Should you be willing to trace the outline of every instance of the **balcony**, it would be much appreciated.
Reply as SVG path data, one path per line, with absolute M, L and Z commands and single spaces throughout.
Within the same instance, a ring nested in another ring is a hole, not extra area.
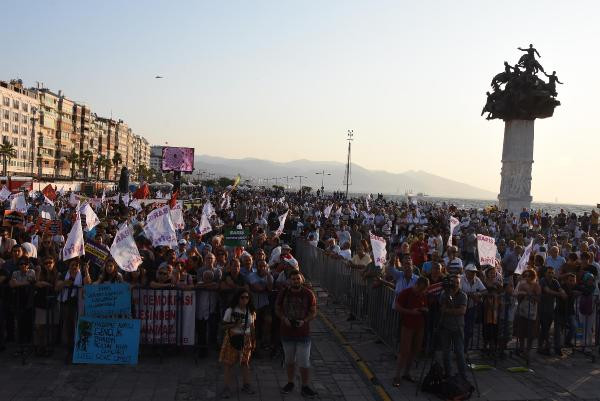
M 39 147 L 54 148 L 56 144 L 56 141 L 47 137 L 39 137 L 38 140 L 38 145 Z

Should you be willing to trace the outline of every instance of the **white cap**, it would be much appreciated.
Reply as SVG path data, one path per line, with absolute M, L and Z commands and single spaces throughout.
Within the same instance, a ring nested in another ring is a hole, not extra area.
M 471 263 L 467 265 L 464 270 L 467 271 L 472 271 L 477 272 L 477 269 L 475 265 Z

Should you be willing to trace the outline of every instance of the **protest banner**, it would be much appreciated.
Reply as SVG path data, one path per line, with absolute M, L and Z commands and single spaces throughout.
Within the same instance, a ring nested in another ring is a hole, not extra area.
M 64 247 L 62 251 L 62 260 L 68 260 L 80 256 L 85 255 L 83 232 L 79 211 L 77 207 L 77 211 L 74 224 L 69 233 Z
M 208 201 L 204 204 L 202 214 L 207 216 L 209 218 L 216 214 L 216 212 L 210 201 Z
M 152 242 L 152 246 L 168 246 L 173 248 L 177 246 L 177 238 L 175 229 L 170 214 L 170 207 L 166 205 L 155 209 L 147 215 L 145 231 Z
M 183 201 L 177 201 L 174 207 L 170 209 L 171 218 L 172 220 L 176 230 L 183 230 L 185 227 L 185 223 L 183 215 Z
M 488 265 L 495 266 L 495 263 L 497 251 L 497 247 L 495 243 L 495 238 L 487 236 L 481 234 L 477 234 L 477 247 L 479 258 L 479 262 L 480 266 Z
M 249 229 L 224 229 L 224 246 L 247 246 L 247 242 L 249 237 Z
M 332 210 L 333 206 L 334 205 L 329 205 L 324 209 L 323 214 L 326 219 L 330 217 L 329 216 Z
M 448 241 L 447 246 L 452 246 L 453 245 L 452 238 L 455 233 L 456 228 L 460 225 L 460 221 L 456 218 L 452 216 L 450 216 L 450 228 Z
M 92 364 L 124 364 L 135 365 L 138 361 L 140 330 L 140 321 L 128 319 L 109 319 L 81 316 L 78 320 L 73 353 L 73 363 Z
M 525 269 L 529 261 L 530 256 L 533 248 L 533 239 L 532 239 L 529 244 L 524 250 L 523 254 L 519 260 L 518 264 L 514 272 L 516 274 L 521 275 Z
M 386 241 L 382 238 L 370 233 L 370 241 L 373 252 L 375 266 L 383 268 L 386 262 L 387 256 L 386 245 Z
M 132 292 L 133 308 L 133 318 L 141 321 L 141 342 L 145 344 L 162 344 L 193 345 L 195 341 L 195 324 L 196 300 L 194 291 L 163 290 L 157 291 L 150 289 L 136 289 Z
M 132 230 L 126 223 L 117 233 L 110 249 L 110 254 L 121 269 L 128 272 L 136 271 L 139 265 L 142 264 L 142 259 L 134 239 Z
M 0 191 L 0 201 L 4 202 L 5 201 L 11 196 L 12 192 L 5 187 L 4 185 Z
M 28 206 L 26 202 L 25 197 L 23 192 L 18 193 L 10 196 L 12 196 L 10 203 L 10 210 L 19 211 L 17 212 L 25 213 L 27 212 Z
M 87 231 L 91 230 L 100 223 L 100 221 L 95 213 L 89 203 L 85 203 L 80 209 L 82 220 L 82 227 Z
M 84 287 L 84 314 L 88 317 L 117 318 L 131 318 L 131 290 L 129 284 L 125 283 L 107 283 L 105 284 L 89 285 Z
M 14 227 L 23 228 L 24 222 L 24 217 L 23 213 L 17 211 L 11 210 L 5 210 L 3 219 L 2 226 L 7 227 Z
M 282 234 L 284 229 L 285 223 L 289 210 L 288 210 L 282 215 L 278 216 L 279 224 L 279 226 L 277 230 L 276 231 L 276 235 L 278 236 Z
M 42 217 L 37 217 L 36 224 L 34 229 L 35 233 L 40 231 L 44 234 L 55 235 L 62 235 L 62 222 L 59 220 L 54 220 Z M 42 211 L 41 214 L 48 217 L 48 213 Z
M 85 242 L 85 248 L 84 246 L 86 256 L 89 261 L 96 266 L 103 267 L 105 262 L 107 258 L 110 253 L 108 247 L 100 243 L 90 239 L 86 239 Z
M 207 215 L 203 213 L 201 216 L 201 221 L 199 227 L 197 227 L 196 232 L 200 235 L 204 235 L 212 231 L 212 227 L 209 221 L 209 219 Z

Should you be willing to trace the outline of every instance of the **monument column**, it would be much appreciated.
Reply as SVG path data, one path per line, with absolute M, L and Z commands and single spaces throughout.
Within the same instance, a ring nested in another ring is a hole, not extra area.
M 555 107 L 561 105 L 557 99 L 556 84 L 561 84 L 554 70 L 551 74 L 546 73 L 535 56 L 541 56 L 531 43 L 528 48 L 517 48 L 524 53 L 514 67 L 505 61 L 503 71 L 495 75 L 491 82 L 492 92 L 487 92 L 487 101 L 480 115 L 487 113 L 486 120 L 501 119 L 505 122 L 502 157 L 501 186 L 498 197 L 500 209 L 509 211 L 517 215 L 524 209 L 530 210 L 532 200 L 531 193 L 534 135 L 534 123 L 536 118 L 547 118 L 553 115 Z M 538 73 L 544 74 L 548 79 L 548 83 L 541 79 Z
M 523 208 L 530 209 L 532 198 L 530 194 L 531 186 L 531 178 L 533 159 L 534 131 L 534 120 L 510 120 L 505 122 L 504 136 L 502 158 L 501 182 L 500 193 L 498 196 L 500 210 L 507 209 L 516 213 L 520 212 Z

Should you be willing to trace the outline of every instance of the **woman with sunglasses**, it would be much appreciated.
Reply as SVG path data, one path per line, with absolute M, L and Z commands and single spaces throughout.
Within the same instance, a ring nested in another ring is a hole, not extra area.
M 156 278 L 150 282 L 150 287 L 154 289 L 171 289 L 175 288 L 175 285 L 167 264 L 163 262 L 159 267 L 156 274 Z
M 244 289 L 239 289 L 234 293 L 229 306 L 224 313 L 223 321 L 223 325 L 225 332 L 225 336 L 220 353 L 219 360 L 224 366 L 224 380 L 225 388 L 222 394 L 222 398 L 231 398 L 232 374 L 233 366 L 238 362 L 241 368 L 243 384 L 241 391 L 249 395 L 255 393 L 250 384 L 250 375 L 249 366 L 251 355 L 255 347 L 255 328 L 256 312 L 248 290 Z
M 515 319 L 515 335 L 519 341 L 519 345 L 518 354 L 523 355 L 526 360 L 529 361 L 529 352 L 532 348 L 533 340 L 537 338 L 538 334 L 538 310 L 539 300 L 541 293 L 541 288 L 537 280 L 537 272 L 533 269 L 527 269 L 522 273 L 521 278 L 515 289 L 518 301 L 517 316 Z M 528 348 L 525 351 L 525 342 Z

